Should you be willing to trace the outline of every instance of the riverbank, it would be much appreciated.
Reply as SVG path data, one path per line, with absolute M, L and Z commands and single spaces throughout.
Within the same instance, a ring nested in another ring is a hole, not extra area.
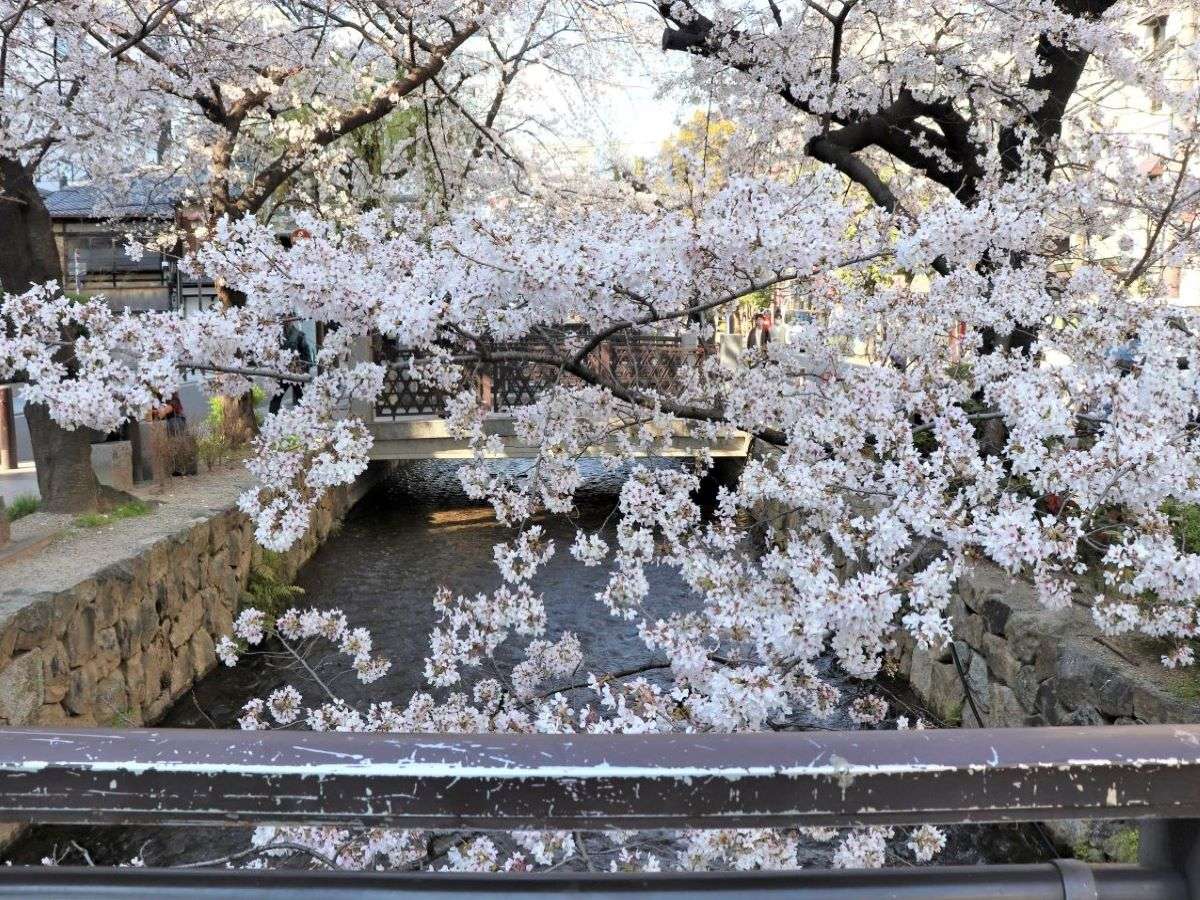
M 216 666 L 215 641 L 228 632 L 251 573 L 265 559 L 246 517 L 236 509 L 236 498 L 251 482 L 240 466 L 172 480 L 165 491 L 142 490 L 139 507 L 126 518 L 54 516 L 38 513 L 13 523 L 14 542 L 45 534 L 50 539 L 34 554 L 0 567 L 0 725 L 136 726 L 158 722 L 173 703 Z M 378 463 L 355 486 L 330 492 L 314 514 L 311 529 L 295 547 L 271 561 L 282 577 L 290 578 L 324 541 L 344 514 L 390 466 Z M 0 843 L 16 831 L 0 826 Z
M 386 677 L 368 687 L 340 674 L 346 667 L 332 648 L 318 644 L 309 659 L 315 669 L 336 680 L 336 693 L 358 709 L 381 699 L 405 705 L 414 692 L 426 689 L 422 661 L 429 651 L 429 632 L 436 619 L 433 598 L 440 585 L 468 595 L 493 591 L 500 581 L 491 547 L 512 532 L 498 523 L 489 507 L 463 497 L 454 463 L 432 462 L 404 465 L 361 502 L 296 575 L 296 584 L 305 591 L 296 604 L 343 611 L 351 627 L 366 626 L 372 633 L 375 651 L 394 663 Z M 632 625 L 610 615 L 595 598 L 610 576 L 607 567 L 580 567 L 564 549 L 573 540 L 575 524 L 555 515 L 538 520 L 561 549 L 538 571 L 535 589 L 545 597 L 548 637 L 568 630 L 578 634 L 586 654 L 582 669 L 599 672 L 626 670 L 646 662 L 649 654 Z M 86 848 L 97 865 L 117 865 L 138 857 L 158 867 L 212 860 L 242 851 L 249 845 L 247 828 L 82 827 L 41 826 L 12 848 L 8 858 L 15 864 L 35 864 L 46 855 L 80 861 L 71 841 Z M 186 692 L 161 721 L 169 727 L 236 728 L 242 704 L 291 682 L 305 692 L 306 704 L 321 699 L 310 680 L 269 652 L 248 655 L 233 668 L 221 666 Z M 1022 826 L 973 826 L 950 829 L 942 862 L 1039 861 L 1044 850 Z M 612 515 L 623 473 L 598 471 L 589 474 L 579 498 L 578 525 L 601 529 L 613 541 L 617 518 Z M 661 614 L 695 605 L 695 597 L 673 569 L 656 566 L 649 571 L 651 610 Z M 829 844 L 805 840 L 799 861 L 806 866 L 828 866 Z M 790 727 L 857 728 L 843 712 L 830 720 L 810 720 L 799 715 Z M 851 681 L 829 671 L 848 701 L 873 689 L 871 684 Z M 589 853 L 606 866 L 614 850 L 605 837 L 588 837 Z M 520 659 L 518 640 L 498 648 L 497 664 L 504 671 Z M 465 670 L 461 690 L 495 673 L 486 667 Z M 668 857 L 678 849 L 648 833 L 645 845 Z M 928 714 L 894 698 L 894 713 L 928 718 Z M 651 670 L 644 677 L 661 687 L 670 683 L 669 674 Z

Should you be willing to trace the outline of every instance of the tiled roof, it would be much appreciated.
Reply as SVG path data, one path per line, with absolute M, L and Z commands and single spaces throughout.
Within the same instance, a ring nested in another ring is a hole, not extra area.
M 44 200 L 52 218 L 106 219 L 111 218 L 171 218 L 175 209 L 177 185 L 167 182 L 146 180 L 132 183 L 125 191 L 106 194 L 101 187 L 94 185 L 74 186 L 44 193 Z

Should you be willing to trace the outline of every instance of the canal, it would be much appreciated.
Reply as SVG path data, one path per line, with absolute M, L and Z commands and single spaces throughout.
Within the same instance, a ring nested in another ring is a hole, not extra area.
M 305 592 L 296 605 L 343 609 L 351 627 L 366 626 L 371 630 L 377 652 L 393 662 L 389 674 L 369 687 L 347 677 L 336 681 L 335 691 L 354 706 L 388 698 L 402 707 L 413 692 L 427 689 L 422 674 L 429 633 L 435 621 L 432 599 L 440 585 L 462 594 L 489 593 L 500 583 L 491 548 L 511 533 L 495 521 L 490 508 L 467 499 L 459 486 L 454 464 L 433 461 L 409 464 L 361 501 L 297 576 L 297 583 Z M 45 857 L 61 858 L 65 864 L 121 865 L 136 857 L 153 866 L 170 866 L 217 859 L 247 848 L 248 832 L 241 828 L 87 827 L 42 826 L 33 829 L 2 857 L 16 864 L 36 864 Z M 579 566 L 567 552 L 577 525 L 556 515 L 540 522 L 559 549 L 533 581 L 545 598 L 549 638 L 567 629 L 578 634 L 585 652 L 584 669 L 599 673 L 636 666 L 650 657 L 631 624 L 611 617 L 594 595 L 606 584 L 606 570 Z M 233 668 L 221 666 L 179 700 L 160 725 L 167 727 L 234 728 L 243 704 L 290 682 L 306 688 L 306 700 L 315 705 L 322 698 L 286 669 L 263 657 L 248 657 Z M 947 848 L 938 863 L 1027 862 L 1048 857 L 1042 838 L 1024 825 L 950 828 Z M 624 472 L 605 472 L 596 466 L 579 494 L 578 525 L 615 531 L 614 509 Z M 690 601 L 687 587 L 668 569 L 648 572 L 651 586 L 647 610 L 664 614 Z M 814 842 L 800 854 L 803 865 L 828 866 L 830 845 Z M 914 715 L 901 685 L 879 685 L 891 696 L 893 711 Z M 796 727 L 854 728 L 846 717 L 820 721 L 797 720 Z M 835 678 L 847 702 L 872 686 Z M 514 639 L 496 655 L 501 667 L 517 660 L 509 654 L 523 643 Z M 313 664 L 334 664 L 333 653 L 321 647 Z

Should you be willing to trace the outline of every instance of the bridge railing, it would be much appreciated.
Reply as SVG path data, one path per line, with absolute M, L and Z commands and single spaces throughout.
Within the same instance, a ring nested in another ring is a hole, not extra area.
M 587 364 L 614 384 L 640 391 L 653 391 L 667 397 L 679 396 L 692 372 L 713 349 L 696 345 L 686 346 L 676 337 L 641 334 L 623 334 L 601 344 L 586 359 Z M 383 390 L 375 405 L 375 419 L 395 419 L 413 416 L 441 416 L 444 412 L 447 395 L 410 375 L 411 354 L 407 349 L 377 340 L 373 349 L 374 360 L 387 364 Z M 495 361 L 479 367 L 476 372 L 476 388 L 483 402 L 498 414 L 535 402 L 541 393 L 557 383 L 572 383 L 575 379 L 554 366 L 520 361 Z M 562 346 L 550 346 L 551 340 L 532 338 L 499 346 L 496 350 L 522 350 L 551 355 L 562 352 Z M 582 334 L 582 329 L 563 329 L 562 336 Z
M 756 876 L 734 873 L 675 875 L 435 876 L 369 873 L 230 872 L 218 873 L 0 868 L 0 896 L 78 896 L 162 893 L 164 881 L 197 890 L 179 896 L 268 896 L 244 892 L 273 888 L 285 897 L 322 891 L 331 896 L 455 896 L 466 890 L 500 893 L 671 896 L 700 889 L 710 898 L 768 894 L 792 897 L 1198 897 L 1200 888 L 1200 726 L 1132 726 L 1126 727 L 695 735 L 436 735 L 178 730 L 0 730 L 0 821 L 178 825 L 325 824 L 464 831 L 543 828 L 581 830 L 953 824 L 1091 818 L 1143 819 L 1140 866 L 1091 866 L 1073 859 L 1032 866 L 920 867 L 862 872 L 802 872 Z

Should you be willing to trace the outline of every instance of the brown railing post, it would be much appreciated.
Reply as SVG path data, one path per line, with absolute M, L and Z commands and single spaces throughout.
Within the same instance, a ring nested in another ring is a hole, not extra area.
M 16 440 L 15 419 L 12 394 L 12 386 L 3 384 L 0 388 L 0 469 L 11 470 L 18 468 L 18 454 Z

